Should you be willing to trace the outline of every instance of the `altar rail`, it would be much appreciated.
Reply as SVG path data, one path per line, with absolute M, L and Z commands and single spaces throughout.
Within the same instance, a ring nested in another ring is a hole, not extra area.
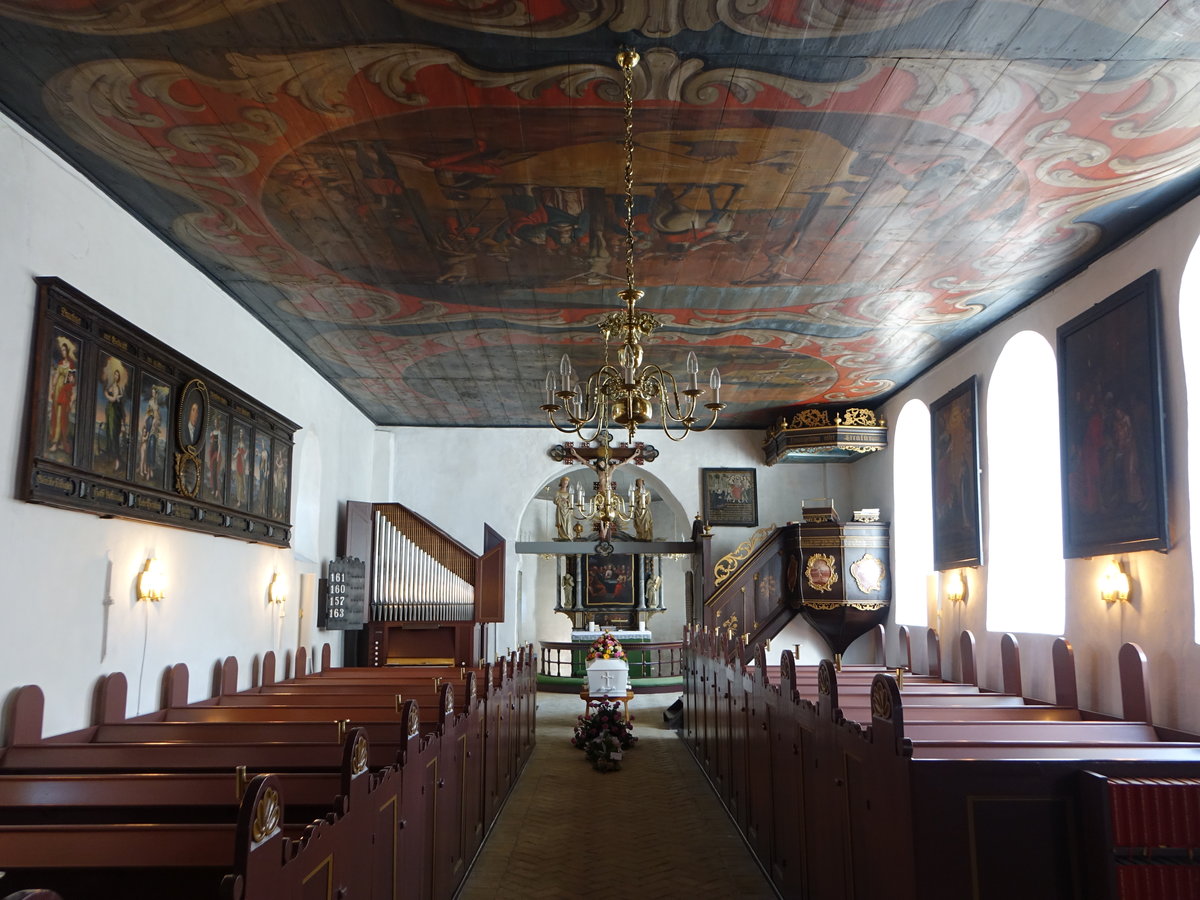
M 623 644 L 630 657 L 630 678 L 682 678 L 683 642 L 641 642 Z M 541 651 L 540 675 L 551 677 L 583 677 L 582 673 L 586 667 L 587 645 L 579 643 L 540 641 Z
M 1072 647 L 1061 637 L 1054 645 L 1055 702 L 1023 698 L 1018 644 L 1011 634 L 1002 637 L 1003 693 L 941 679 L 938 637 L 928 630 L 930 674 L 877 666 L 796 666 L 789 650 L 778 667 L 768 666 L 762 651 L 747 661 L 742 643 L 711 632 L 685 631 L 685 741 L 782 897 L 803 900 L 963 900 L 1062 900 L 1160 900 L 1195 897 L 1200 878 L 1200 833 L 1178 827 L 1195 802 L 1194 786 L 1200 778 L 1200 738 L 1151 725 L 1146 657 L 1135 644 L 1125 644 L 1118 656 L 1125 719 L 1089 715 L 1078 708 Z M 964 671 L 976 672 L 973 639 L 963 634 Z M 1126 806 L 1158 823 L 1146 828 Z

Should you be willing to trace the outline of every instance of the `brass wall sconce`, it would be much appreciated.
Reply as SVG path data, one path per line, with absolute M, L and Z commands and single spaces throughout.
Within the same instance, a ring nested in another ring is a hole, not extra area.
M 1105 568 L 1100 579 L 1100 591 L 1102 599 L 1110 605 L 1119 601 L 1128 601 L 1131 587 L 1129 576 L 1124 572 L 1116 559 L 1112 559 Z
M 157 602 L 162 600 L 165 595 L 165 573 L 159 561 L 152 557 L 147 559 L 143 569 L 137 577 L 137 601 L 148 601 Z
M 946 599 L 955 602 L 965 602 L 967 594 L 967 585 L 961 569 L 957 569 L 943 574 L 943 589 Z
M 268 588 L 268 594 L 269 602 L 273 604 L 281 604 L 286 602 L 287 597 L 285 588 L 280 573 L 276 571 L 273 573 L 271 581 Z

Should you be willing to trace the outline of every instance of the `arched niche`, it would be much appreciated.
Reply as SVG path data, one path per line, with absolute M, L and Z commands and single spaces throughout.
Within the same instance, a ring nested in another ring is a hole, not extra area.
M 525 611 L 537 641 L 567 641 L 570 635 L 571 623 L 567 617 L 554 611 L 567 567 L 562 559 L 551 555 L 522 554 L 518 558 L 521 596 L 517 607 Z M 623 497 L 628 497 L 629 489 L 637 478 L 643 478 L 652 496 L 652 515 L 656 540 L 676 542 L 690 540 L 692 522 L 683 505 L 651 468 L 629 463 L 618 467 L 613 475 L 614 486 Z M 556 535 L 554 498 L 561 477 L 569 478 L 572 491 L 581 484 L 586 498 L 594 492 L 595 472 L 579 463 L 557 469 L 529 499 L 520 519 L 520 541 L 552 542 Z M 657 640 L 675 641 L 680 639 L 685 618 L 686 576 L 690 569 L 691 558 L 675 559 L 655 556 L 656 572 L 662 577 L 662 599 L 665 610 L 650 617 L 649 626 Z M 616 554 L 621 554 L 621 540 L 613 541 Z M 632 534 L 632 526 L 624 523 L 623 528 Z

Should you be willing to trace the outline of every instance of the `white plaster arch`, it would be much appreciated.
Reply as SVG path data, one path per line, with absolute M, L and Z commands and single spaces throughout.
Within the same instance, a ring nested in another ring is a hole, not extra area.
M 613 482 L 619 494 L 627 496 L 630 485 L 638 478 L 643 478 L 653 497 L 652 511 L 656 538 L 672 541 L 690 540 L 691 520 L 678 498 L 649 467 L 625 464 L 618 467 L 613 474 Z M 522 540 L 531 541 L 552 540 L 554 536 L 554 513 L 553 500 L 560 478 L 569 477 L 573 491 L 576 484 L 583 484 L 585 496 L 593 494 L 594 474 L 579 463 L 559 469 L 537 489 L 529 500 L 521 516 L 519 530 Z

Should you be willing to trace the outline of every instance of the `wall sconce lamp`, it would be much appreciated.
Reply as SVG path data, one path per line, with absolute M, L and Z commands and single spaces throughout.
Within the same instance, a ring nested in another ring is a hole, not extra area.
M 274 572 L 268 588 L 268 594 L 269 602 L 273 604 L 281 604 L 285 602 L 287 598 L 284 584 L 279 572 Z
M 957 569 L 947 573 L 943 577 L 943 587 L 946 599 L 955 602 L 965 602 L 967 590 L 965 581 L 961 569 Z
M 151 601 L 156 602 L 162 600 L 165 595 L 165 573 L 160 562 L 152 557 L 147 559 L 144 567 L 137 577 L 137 600 L 142 601 Z
M 1106 567 L 1100 578 L 1100 591 L 1102 599 L 1109 605 L 1119 601 L 1128 601 L 1131 587 L 1129 576 L 1122 570 L 1117 560 L 1113 558 Z

